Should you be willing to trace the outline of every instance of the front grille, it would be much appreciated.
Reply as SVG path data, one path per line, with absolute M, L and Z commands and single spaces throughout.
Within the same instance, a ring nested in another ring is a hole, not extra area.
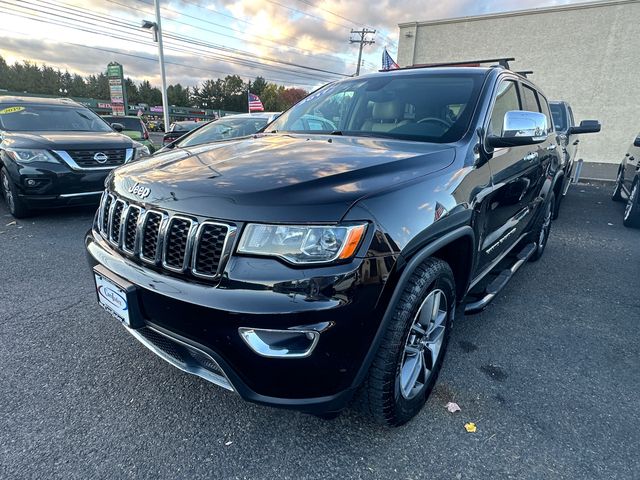
M 141 210 L 139 207 L 131 205 L 128 211 L 125 223 L 125 229 L 123 243 L 123 249 L 128 252 L 133 254 L 135 247 L 135 243 L 137 228 L 137 224 L 140 214 Z
M 126 157 L 126 149 L 113 149 L 109 150 L 68 150 L 67 153 L 80 167 L 85 168 L 108 167 L 114 167 L 124 164 Z M 104 158 L 100 153 L 107 157 L 105 161 Z M 97 155 L 100 161 L 95 159 L 96 155 Z
M 170 220 L 165 240 L 164 263 L 167 268 L 180 270 L 181 271 L 185 268 L 185 264 L 188 240 L 189 235 L 193 222 L 188 219 L 180 217 L 175 217 Z
M 194 274 L 201 276 L 214 276 L 218 270 L 228 230 L 226 225 L 211 223 L 203 223 L 199 236 L 199 241 L 195 249 Z
M 114 243 L 119 243 L 121 227 L 122 214 L 124 209 L 125 203 L 121 200 L 117 200 L 113 209 L 110 231 L 110 240 Z
M 146 260 L 153 262 L 156 262 L 156 256 L 159 239 L 159 234 L 162 218 L 162 214 L 157 212 L 149 211 L 143 224 L 143 231 L 141 247 L 141 257 Z
M 159 210 L 147 210 L 138 205 L 130 204 L 109 193 L 103 196 L 98 223 L 102 235 L 112 243 L 122 253 L 136 261 L 143 261 L 158 270 L 163 270 L 172 274 L 190 275 L 211 280 L 217 279 L 220 275 L 231 246 L 227 240 L 235 235 L 236 227 L 232 225 L 219 223 L 206 219 L 198 219 Z

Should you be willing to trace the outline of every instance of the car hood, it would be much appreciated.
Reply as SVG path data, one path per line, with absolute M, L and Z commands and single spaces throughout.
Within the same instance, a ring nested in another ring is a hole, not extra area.
M 452 146 L 405 141 L 352 137 L 269 134 L 249 138 L 221 142 L 184 149 L 177 148 L 115 170 L 108 186 L 122 196 L 137 202 L 190 214 L 234 221 L 291 222 L 338 222 L 353 203 L 367 195 L 442 169 L 454 162 L 455 152 Z M 137 182 L 151 191 L 143 200 L 129 192 Z
M 107 149 L 130 148 L 135 147 L 136 143 L 126 136 L 115 132 L 39 132 L 35 133 L 19 132 L 6 132 L 3 136 L 3 145 L 15 148 L 26 148 L 56 150 L 91 149 Z

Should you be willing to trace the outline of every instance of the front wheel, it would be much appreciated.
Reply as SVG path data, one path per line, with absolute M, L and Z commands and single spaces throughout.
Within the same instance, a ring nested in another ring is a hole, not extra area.
M 637 177 L 634 183 L 626 205 L 623 220 L 623 224 L 628 227 L 640 228 L 640 178 Z
M 23 218 L 29 215 L 29 210 L 24 203 L 19 197 L 16 189 L 9 177 L 5 168 L 0 171 L 0 184 L 8 209 L 14 218 Z
M 532 232 L 532 240 L 537 243 L 536 250 L 529 260 L 531 261 L 538 261 L 542 256 L 547 244 L 551 228 L 553 212 L 554 212 L 556 199 L 555 197 L 555 193 L 552 192 L 544 205 L 542 214 L 536 222 L 535 226 Z
M 446 349 L 455 309 L 455 283 L 452 271 L 446 262 L 436 258 L 430 258 L 415 270 L 404 289 L 384 334 L 383 339 L 361 391 L 361 405 L 366 413 L 379 423 L 391 426 L 399 426 L 410 420 L 421 410 L 435 383 L 441 367 Z

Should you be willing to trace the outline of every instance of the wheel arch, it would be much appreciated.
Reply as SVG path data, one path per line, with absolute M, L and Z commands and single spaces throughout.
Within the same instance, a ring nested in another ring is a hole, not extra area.
M 401 254 L 397 264 L 396 276 L 397 280 L 392 286 L 393 290 L 390 296 L 381 321 L 368 352 L 353 383 L 354 389 L 362 384 L 384 336 L 385 330 L 392 318 L 405 286 L 413 273 L 420 264 L 427 259 L 433 257 L 441 259 L 449 264 L 456 280 L 456 292 L 458 300 L 462 299 L 470 281 L 472 268 L 475 261 L 474 249 L 475 241 L 475 232 L 470 226 L 465 225 L 448 232 L 437 239 L 425 245 L 407 258 Z M 461 247 L 467 248 L 466 254 L 455 256 Z M 459 281 L 456 273 L 461 274 L 463 280 Z M 463 272 L 465 265 L 467 271 Z

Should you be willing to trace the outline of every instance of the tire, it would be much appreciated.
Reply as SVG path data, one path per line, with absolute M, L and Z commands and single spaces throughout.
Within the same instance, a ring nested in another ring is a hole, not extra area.
M 616 179 L 614 190 L 612 194 L 612 200 L 618 202 L 623 201 L 622 192 L 623 173 L 623 169 L 620 165 Z
M 625 210 L 623 220 L 623 224 L 627 227 L 640 228 L 640 179 L 636 177 L 631 189 Z
M 546 247 L 551 229 L 551 222 L 556 201 L 555 194 L 552 192 L 544 205 L 544 210 L 537 220 L 531 234 L 532 241 L 535 241 L 537 245 L 536 250 L 529 260 L 534 262 L 538 261 L 542 256 Z
M 559 188 L 557 188 L 558 191 L 556 192 L 554 206 L 552 212 L 552 220 L 556 220 L 557 219 L 559 215 L 560 205 L 563 198 L 562 192 L 563 188 L 562 189 L 563 182 L 561 182 Z
M 389 426 L 399 426 L 410 420 L 421 410 L 437 379 L 446 351 L 455 310 L 456 297 L 454 276 L 448 264 L 439 259 L 431 258 L 421 264 L 411 276 L 402 293 L 384 333 L 383 339 L 360 392 L 359 404 L 364 413 L 372 418 L 378 423 Z
M 15 186 L 4 169 L 0 170 L 0 188 L 8 208 L 13 217 L 18 219 L 26 217 L 31 213 L 24 203 L 18 196 Z

